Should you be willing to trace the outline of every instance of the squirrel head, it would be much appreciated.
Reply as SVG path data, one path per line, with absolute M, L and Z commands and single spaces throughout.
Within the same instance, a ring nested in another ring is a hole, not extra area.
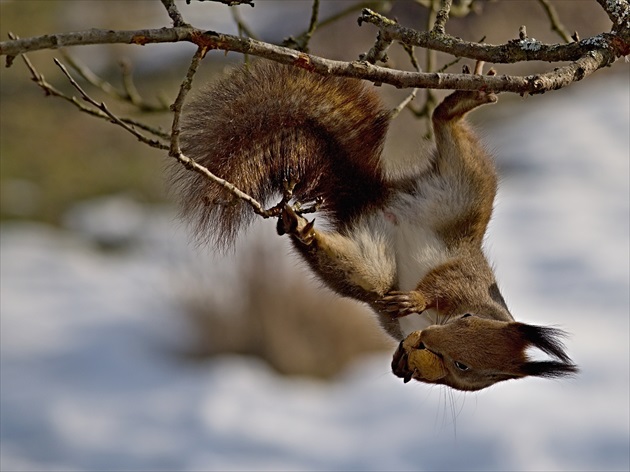
M 421 382 L 446 385 L 459 390 L 474 391 L 488 387 L 500 381 L 531 376 L 557 378 L 577 373 L 578 369 L 565 352 L 561 339 L 566 333 L 554 328 L 530 325 L 518 322 L 510 322 L 486 319 L 468 314 L 444 325 L 434 325 L 420 331 L 413 332 L 400 344 L 392 363 L 394 373 L 408 381 L 412 378 Z M 528 354 L 529 349 L 537 349 L 550 356 L 549 360 L 532 360 Z

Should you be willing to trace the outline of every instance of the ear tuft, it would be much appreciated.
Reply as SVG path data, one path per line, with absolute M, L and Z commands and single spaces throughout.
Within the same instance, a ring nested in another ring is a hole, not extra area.
M 562 338 L 567 336 L 567 333 L 559 329 L 547 327 L 530 325 L 517 322 L 519 331 L 526 342 L 530 345 L 537 348 L 561 361 L 565 365 L 572 365 L 571 360 L 565 352 L 565 347 L 561 340 Z
M 533 361 L 529 362 L 526 362 L 521 368 L 523 374 L 527 376 L 535 376 L 547 378 L 559 378 L 573 375 L 578 373 L 579 369 L 576 365 L 569 362 L 547 361 Z

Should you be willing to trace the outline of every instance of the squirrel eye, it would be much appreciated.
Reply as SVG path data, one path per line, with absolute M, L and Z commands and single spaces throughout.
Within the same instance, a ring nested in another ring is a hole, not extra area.
M 455 366 L 460 370 L 462 371 L 466 371 L 469 370 L 469 367 L 466 365 L 458 361 L 454 361 Z
M 465 318 L 473 316 L 472 314 L 468 313 L 464 314 L 461 318 Z

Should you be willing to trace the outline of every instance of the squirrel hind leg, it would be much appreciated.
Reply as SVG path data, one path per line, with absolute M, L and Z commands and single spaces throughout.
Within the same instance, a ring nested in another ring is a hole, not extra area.
M 447 96 L 435 110 L 432 118 L 437 121 L 448 121 L 464 117 L 469 112 L 480 106 L 498 101 L 498 96 L 494 93 L 482 89 L 478 90 L 458 90 Z M 483 61 L 477 61 L 473 75 L 482 75 Z M 493 77 L 496 73 L 494 69 L 490 69 L 486 74 Z M 464 66 L 463 70 L 464 74 L 470 74 L 469 66 Z

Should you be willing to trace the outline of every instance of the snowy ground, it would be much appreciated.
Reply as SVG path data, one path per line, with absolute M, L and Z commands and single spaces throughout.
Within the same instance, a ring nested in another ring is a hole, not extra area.
M 227 358 L 202 364 L 180 364 L 164 352 L 183 332 L 173 294 L 172 264 L 187 247 L 175 224 L 156 219 L 146 226 L 153 235 L 133 254 L 100 253 L 80 238 L 34 225 L 4 226 L 1 235 L 1 469 L 5 471 L 68 470 L 594 470 L 629 470 L 629 171 L 630 99 L 627 75 L 602 82 L 590 80 L 541 99 L 534 97 L 508 109 L 514 114 L 487 131 L 487 142 L 497 150 L 499 162 L 506 174 L 487 246 L 512 313 L 522 321 L 560 326 L 572 333 L 567 347 L 583 372 L 572 381 L 528 380 L 507 382 L 477 394 L 462 394 L 413 382 L 406 385 L 389 373 L 389 356 L 366 357 L 333 383 L 279 377 L 252 359 Z

